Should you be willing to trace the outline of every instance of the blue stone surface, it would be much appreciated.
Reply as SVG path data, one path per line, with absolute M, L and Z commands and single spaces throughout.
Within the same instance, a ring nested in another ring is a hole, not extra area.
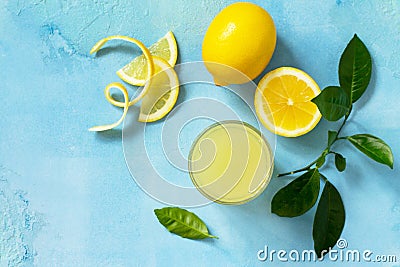
M 285 178 L 277 179 L 275 174 L 303 166 L 317 156 L 324 146 L 327 130 L 337 128 L 336 124 L 323 121 L 309 134 L 295 139 L 277 137 L 274 178 L 263 194 L 252 202 L 239 206 L 225 206 L 214 204 L 191 209 L 207 223 L 212 234 L 219 236 L 218 240 L 192 241 L 170 234 L 158 222 L 152 211 L 165 205 L 146 195 L 133 181 L 125 163 L 120 130 L 97 134 L 87 131 L 89 127 L 104 122 L 113 122 L 122 112 L 105 101 L 102 94 L 104 86 L 119 79 L 114 72 L 137 54 L 139 50 L 124 44 L 104 51 L 103 55 L 95 58 L 87 53 L 99 38 L 114 34 L 134 36 L 149 45 L 170 30 L 174 32 L 179 46 L 180 62 L 200 61 L 202 39 L 209 23 L 221 9 L 234 1 L 226 0 L 218 1 L 156 0 L 146 1 L 7 0 L 0 3 L 0 113 L 0 266 L 284 266 L 289 264 L 276 259 L 257 260 L 257 252 L 267 246 L 269 250 L 313 249 L 312 225 L 315 208 L 298 218 L 282 218 L 270 213 L 270 202 L 275 192 L 291 180 Z M 342 236 L 348 243 L 348 249 L 371 250 L 376 255 L 397 254 L 397 263 L 385 263 L 384 266 L 400 266 L 400 177 L 399 173 L 400 157 L 400 1 L 353 0 L 269 1 L 253 1 L 268 10 L 276 24 L 278 39 L 275 55 L 265 72 L 280 66 L 293 66 L 304 70 L 312 76 L 321 87 L 338 84 L 337 72 L 338 60 L 347 43 L 356 32 L 370 50 L 373 60 L 372 80 L 366 93 L 355 105 L 355 110 L 343 134 L 368 132 L 382 138 L 392 147 L 395 158 L 394 170 L 376 163 L 343 142 L 336 147 L 348 160 L 347 170 L 340 175 L 331 164 L 322 170 L 341 193 L 346 209 L 347 220 Z M 326 266 L 363 264 L 330 261 L 325 259 Z M 156 156 L 155 164 L 162 165 L 165 158 Z M 186 151 L 191 146 L 189 142 L 181 144 Z M 189 94 L 181 93 L 179 101 L 183 100 Z M 304 266 L 320 264 L 305 262 Z M 137 172 L 146 173 L 139 166 Z M 190 135 L 190 127 L 184 134 Z M 156 141 L 149 145 L 158 146 Z

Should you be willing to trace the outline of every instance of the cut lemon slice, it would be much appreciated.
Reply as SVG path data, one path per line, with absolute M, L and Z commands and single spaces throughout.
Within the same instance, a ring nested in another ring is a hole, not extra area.
M 311 100 L 320 93 L 320 89 L 314 80 L 306 73 L 298 69 L 290 67 L 281 67 L 266 74 L 259 83 L 255 95 L 255 108 L 258 117 L 265 127 L 272 132 L 279 135 L 289 137 L 295 137 L 306 134 L 314 128 L 322 117 L 317 107 Z
M 145 84 L 147 76 L 147 62 L 144 56 L 142 55 L 135 58 L 129 63 L 116 72 L 119 77 L 124 81 L 132 85 L 141 86 Z M 157 56 L 167 61 L 169 65 L 173 67 L 176 62 L 178 53 L 176 41 L 174 35 L 170 30 L 167 34 L 152 45 L 149 48 L 151 55 Z
M 155 68 L 155 73 L 151 80 L 151 87 L 146 95 L 143 97 L 141 105 L 140 112 L 138 120 L 141 122 L 152 122 L 160 119 L 164 117 L 172 109 L 176 102 L 178 97 L 179 91 L 179 82 L 178 77 L 176 73 L 173 68 L 166 61 L 159 57 L 153 55 L 153 60 Z

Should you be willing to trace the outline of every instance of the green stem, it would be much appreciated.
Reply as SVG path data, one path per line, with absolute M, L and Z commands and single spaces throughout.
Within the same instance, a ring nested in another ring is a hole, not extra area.
M 299 169 L 289 172 L 278 174 L 277 178 L 278 177 L 280 177 L 294 174 L 300 172 L 302 172 L 310 170 L 311 167 L 315 164 L 318 159 L 318 158 L 312 162 L 308 165 L 300 169 Z
M 327 182 L 328 180 L 324 175 L 320 173 L 320 177 L 325 181 L 323 182 Z
M 347 114 L 346 114 L 344 119 L 340 127 L 337 132 L 337 136 L 335 140 L 332 144 L 340 138 L 338 137 L 341 131 L 348 119 L 352 110 L 352 105 L 351 105 L 349 110 Z

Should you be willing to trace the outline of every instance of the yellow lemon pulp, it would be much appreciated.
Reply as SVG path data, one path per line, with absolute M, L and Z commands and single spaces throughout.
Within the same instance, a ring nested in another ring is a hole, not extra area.
M 213 76 L 217 85 L 238 84 L 248 82 L 248 79 L 241 75 L 237 75 L 237 70 L 248 76 L 251 80 L 255 78 L 262 72 L 269 62 L 275 49 L 276 41 L 276 31 L 274 23 L 270 15 L 262 8 L 255 4 L 239 2 L 228 6 L 219 13 L 211 23 L 204 37 L 202 48 L 202 55 L 207 68 Z M 234 70 L 213 64 L 207 66 L 207 62 L 213 62 L 228 66 Z
M 310 131 L 316 126 L 320 119 L 321 115 L 317 107 L 311 100 L 320 93 L 320 89 L 314 80 L 307 74 L 301 70 L 290 67 L 281 67 L 266 74 L 259 83 L 255 95 L 255 107 L 257 115 L 265 127 L 276 134 L 288 137 L 295 137 L 305 134 Z
M 129 63 L 116 72 L 119 77 L 124 81 L 132 85 L 140 86 L 144 85 L 148 76 L 147 61 L 144 55 L 141 55 L 133 59 L 130 63 Z M 176 62 L 178 53 L 176 39 L 171 31 L 161 38 L 155 43 L 149 47 L 151 55 L 159 57 L 167 61 L 169 65 L 173 67 Z

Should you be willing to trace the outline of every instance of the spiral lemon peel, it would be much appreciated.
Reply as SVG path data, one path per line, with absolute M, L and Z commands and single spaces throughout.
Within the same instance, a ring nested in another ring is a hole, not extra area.
M 106 96 L 110 94 L 110 89 L 115 88 L 119 90 L 123 93 L 124 99 L 123 107 L 124 107 L 123 113 L 120 119 L 114 123 L 105 125 L 95 126 L 90 128 L 89 131 L 104 131 L 112 129 L 116 127 L 120 124 L 121 124 L 124 119 L 125 118 L 128 111 L 129 105 L 129 97 L 128 92 L 124 86 L 120 83 L 116 82 L 113 82 L 106 86 L 105 90 L 104 92 Z
M 116 127 L 122 123 L 128 111 L 129 107 L 135 104 L 139 101 L 145 96 L 148 91 L 150 87 L 151 78 L 154 73 L 154 63 L 151 55 L 148 49 L 139 40 L 126 36 L 117 35 L 104 38 L 97 42 L 90 51 L 90 55 L 100 50 L 104 44 L 111 40 L 121 40 L 129 42 L 134 44 L 138 46 L 142 51 L 144 56 L 148 63 L 147 66 L 147 81 L 139 95 L 130 101 L 129 102 L 129 97 L 128 92 L 125 86 L 120 83 L 116 82 L 111 83 L 107 85 L 104 91 L 105 97 L 108 102 L 115 106 L 124 108 L 123 114 L 119 120 L 114 123 L 110 124 L 91 127 L 88 131 L 104 131 L 112 129 Z M 112 88 L 116 88 L 122 92 L 124 96 L 124 102 L 117 101 L 111 96 L 110 92 Z

